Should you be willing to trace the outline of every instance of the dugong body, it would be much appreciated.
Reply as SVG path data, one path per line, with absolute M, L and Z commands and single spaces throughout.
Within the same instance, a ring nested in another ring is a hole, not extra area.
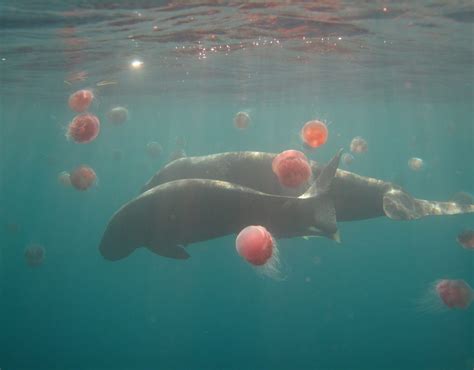
M 351 221 L 367 219 L 384 216 L 399 220 L 409 220 L 431 215 L 447 215 L 474 212 L 474 206 L 450 202 L 428 201 L 414 198 L 395 184 L 373 178 L 360 176 L 351 172 L 338 169 L 332 182 L 329 194 L 335 206 L 337 221 Z M 307 190 L 310 182 L 297 189 L 286 188 L 281 185 L 272 170 L 272 162 L 277 154 L 261 152 L 228 152 L 198 157 L 187 157 L 176 160 L 170 163 L 152 177 L 145 185 L 141 191 L 145 191 L 159 185 L 173 180 L 195 178 L 220 180 L 248 187 L 269 194 L 292 196 L 299 196 Z M 318 177 L 325 166 L 311 161 L 313 177 Z
M 241 231 L 245 227 L 251 225 L 262 225 L 276 238 L 317 235 L 333 238 L 337 231 L 335 208 L 329 190 L 338 166 L 341 151 L 323 170 L 305 193 L 299 197 L 275 195 L 261 192 L 257 190 L 225 181 L 202 179 L 184 179 L 169 181 L 148 190 L 119 209 L 113 216 L 108 224 L 99 247 L 100 252 L 108 260 L 118 260 L 124 258 L 141 246 L 147 247 L 159 255 L 179 259 L 187 259 L 189 254 L 182 248 L 189 244 L 211 239 Z

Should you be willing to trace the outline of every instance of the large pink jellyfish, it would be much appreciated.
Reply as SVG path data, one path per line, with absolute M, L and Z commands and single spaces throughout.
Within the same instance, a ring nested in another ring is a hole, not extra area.
M 278 178 L 279 181 L 283 186 L 292 188 L 297 187 L 308 181 L 312 174 L 308 159 L 306 157 L 302 152 L 294 150 L 287 150 L 277 155 L 273 160 L 272 165 L 272 169 Z

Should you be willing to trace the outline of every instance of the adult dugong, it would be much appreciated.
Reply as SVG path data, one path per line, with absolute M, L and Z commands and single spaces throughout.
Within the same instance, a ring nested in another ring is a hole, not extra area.
M 332 184 L 329 194 L 335 206 L 337 221 L 353 221 L 385 216 L 397 220 L 411 220 L 432 215 L 450 215 L 474 212 L 474 205 L 417 199 L 413 197 L 396 184 L 373 178 L 361 176 L 351 172 L 338 169 Z M 186 157 L 171 162 L 153 176 L 143 187 L 142 192 L 172 180 L 194 178 L 209 179 L 225 181 L 254 189 L 265 193 L 289 196 L 298 196 L 306 192 L 311 181 L 297 189 L 289 189 L 282 186 L 272 170 L 272 162 L 277 154 L 273 153 L 244 151 L 246 152 L 228 152 L 196 157 Z M 325 166 L 311 160 L 311 166 L 314 177 L 318 177 Z
M 101 253 L 107 260 L 119 260 L 126 257 L 139 247 L 145 247 L 162 256 L 178 259 L 185 259 L 190 257 L 183 247 L 192 243 L 203 241 L 238 232 L 248 225 L 261 225 L 267 228 L 274 237 L 279 238 L 318 235 L 335 239 L 337 234 L 336 214 L 332 197 L 328 194 L 339 163 L 341 151 L 322 169 L 319 175 L 305 193 L 298 197 L 270 194 L 251 188 L 225 181 L 206 179 L 183 179 L 167 182 L 152 188 L 126 204 L 115 213 L 108 224 L 99 247 Z

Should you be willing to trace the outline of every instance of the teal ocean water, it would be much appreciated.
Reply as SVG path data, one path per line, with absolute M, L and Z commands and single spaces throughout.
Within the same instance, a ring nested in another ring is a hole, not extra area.
M 103 258 L 97 248 L 110 217 L 124 204 L 138 195 L 143 184 L 167 163 L 178 148 L 190 156 L 245 150 L 277 153 L 287 149 L 302 150 L 311 159 L 324 164 L 342 147 L 348 152 L 352 137 L 361 136 L 368 142 L 368 152 L 354 155 L 354 162 L 340 167 L 355 173 L 397 183 L 417 198 L 446 201 L 459 191 L 474 193 L 473 46 L 474 9 L 469 1 L 367 2 L 332 1 L 310 2 L 228 2 L 106 1 L 1 1 L 0 12 L 0 370 L 206 369 L 472 369 L 474 365 L 474 312 L 472 306 L 464 310 L 426 309 L 425 299 L 437 279 L 462 279 L 474 287 L 473 251 L 460 246 L 455 240 L 460 231 L 474 227 L 474 215 L 428 217 L 411 221 L 397 221 L 384 217 L 338 224 L 342 243 L 323 238 L 278 239 L 283 280 L 273 279 L 260 273 L 237 254 L 233 235 L 187 246 L 191 258 L 184 261 L 163 258 L 142 247 L 123 260 L 112 262 Z M 66 138 L 67 127 L 76 114 L 68 107 L 68 95 L 82 88 L 92 89 L 96 97 L 89 110 L 101 120 L 99 137 L 82 145 Z M 85 192 L 60 184 L 57 176 L 63 171 L 70 172 L 85 163 L 97 173 L 98 182 Z M 311 151 L 303 147 L 299 133 L 305 122 L 318 118 L 328 124 L 328 143 Z M 46 254 L 42 265 L 32 268 L 25 262 L 25 249 L 33 243 L 43 245 Z M 127 107 L 130 119 L 122 125 L 112 125 L 106 114 L 114 106 Z M 248 112 L 251 120 L 248 129 L 238 131 L 232 121 L 238 111 Z M 423 158 L 424 169 L 414 172 L 406 164 L 411 157 Z M 153 158 L 146 150 L 148 142 L 160 142 L 162 154 Z

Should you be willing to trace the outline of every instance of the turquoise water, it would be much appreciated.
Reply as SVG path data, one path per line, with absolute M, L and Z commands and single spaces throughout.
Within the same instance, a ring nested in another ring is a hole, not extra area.
M 352 137 L 363 136 L 370 147 L 345 170 L 398 183 L 419 199 L 447 200 L 458 191 L 474 192 L 472 161 L 474 132 L 473 109 L 473 10 L 471 3 L 403 2 L 368 5 L 333 2 L 245 6 L 239 2 L 217 5 L 197 3 L 192 6 L 138 2 L 77 1 L 73 4 L 5 1 L 0 4 L 0 267 L 0 369 L 468 369 L 474 368 L 474 309 L 420 311 L 420 304 L 436 279 L 462 279 L 474 286 L 473 252 L 455 243 L 459 231 L 474 227 L 474 215 L 435 217 L 403 222 L 383 218 L 339 224 L 342 244 L 321 238 L 306 240 L 299 238 L 278 240 L 284 280 L 275 280 L 260 274 L 235 253 L 235 235 L 189 246 L 190 260 L 180 261 L 162 258 L 142 248 L 121 262 L 104 261 L 97 248 L 108 221 L 119 207 L 139 194 L 140 187 L 167 162 L 183 137 L 188 156 L 246 150 L 277 152 L 288 149 L 304 150 L 298 134 L 305 121 L 318 118 L 329 124 L 328 144 L 305 154 L 319 162 L 327 162 L 341 146 L 347 150 Z M 66 104 L 70 94 L 81 88 L 92 88 L 97 97 L 90 110 L 102 120 L 99 138 L 88 144 L 76 144 L 65 137 L 67 126 L 75 115 Z M 99 183 L 83 193 L 59 184 L 57 177 L 61 171 L 71 171 L 82 163 L 95 169 Z M 42 265 L 33 269 L 25 264 L 24 249 L 33 242 L 43 245 L 47 253 Z M 131 116 L 123 126 L 112 126 L 105 114 L 116 105 L 126 106 Z M 236 130 L 232 120 L 238 111 L 248 111 L 252 122 L 247 130 Z M 152 140 L 164 146 L 160 158 L 149 158 L 145 146 Z M 418 173 L 408 169 L 407 160 L 415 156 L 425 160 L 425 168 Z M 131 69 L 133 59 L 143 61 L 142 68 Z

